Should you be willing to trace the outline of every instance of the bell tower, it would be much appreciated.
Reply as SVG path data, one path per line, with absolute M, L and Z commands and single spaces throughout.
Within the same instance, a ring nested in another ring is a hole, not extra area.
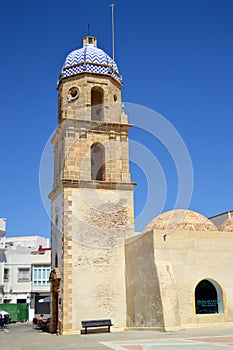
M 97 39 L 91 35 L 83 38 L 83 46 L 68 55 L 63 66 L 58 83 L 58 126 L 52 140 L 54 147 L 54 179 L 53 188 L 49 196 L 51 201 L 52 237 L 52 272 L 51 276 L 52 292 L 52 332 L 58 329 L 61 334 L 80 332 L 81 320 L 108 318 L 112 320 L 115 330 L 123 330 L 126 326 L 125 252 L 125 239 L 134 234 L 134 216 L 133 189 L 135 184 L 130 181 L 128 146 L 128 132 L 131 127 L 123 110 L 121 98 L 122 79 L 115 62 L 102 50 L 97 47 Z

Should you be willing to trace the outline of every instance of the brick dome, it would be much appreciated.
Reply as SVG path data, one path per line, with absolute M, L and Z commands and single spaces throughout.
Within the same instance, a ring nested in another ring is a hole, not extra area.
M 233 216 L 231 217 L 224 222 L 220 227 L 219 229 L 220 231 L 233 232 Z
M 204 216 L 196 212 L 190 210 L 178 209 L 179 210 L 174 210 L 166 212 L 160 215 L 154 219 L 148 224 L 144 230 L 145 233 L 153 229 L 156 230 L 161 230 L 172 231 L 176 230 L 181 231 L 217 231 L 218 229 L 211 221 Z
M 97 43 L 96 38 L 88 36 L 83 39 L 83 47 L 79 49 L 72 51 L 66 58 L 61 72 L 60 79 L 86 72 L 90 73 L 101 74 L 111 76 L 120 83 L 122 83 L 122 78 L 119 73 L 118 68 L 116 64 L 109 55 L 102 50 L 97 47 Z

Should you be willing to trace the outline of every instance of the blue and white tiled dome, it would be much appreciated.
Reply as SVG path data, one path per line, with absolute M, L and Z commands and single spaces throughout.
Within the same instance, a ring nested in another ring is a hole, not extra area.
M 122 83 L 122 78 L 118 70 L 117 66 L 110 56 L 96 46 L 96 38 L 87 36 L 83 40 L 83 47 L 79 49 L 72 51 L 67 57 L 63 66 L 60 78 L 61 79 L 74 75 L 81 73 L 88 72 L 93 73 L 110 75 L 115 78 L 118 82 Z

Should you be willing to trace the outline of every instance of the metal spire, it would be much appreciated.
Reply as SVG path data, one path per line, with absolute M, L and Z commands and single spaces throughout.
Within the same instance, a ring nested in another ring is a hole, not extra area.
M 114 50 L 114 10 L 115 4 L 110 4 L 110 5 L 112 9 L 112 57 L 114 63 L 114 55 L 115 57 Z

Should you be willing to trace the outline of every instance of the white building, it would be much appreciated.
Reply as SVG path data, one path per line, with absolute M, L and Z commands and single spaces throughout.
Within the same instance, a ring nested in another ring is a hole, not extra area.
M 213 222 L 218 228 L 227 220 L 231 218 L 233 215 L 233 210 L 225 212 L 224 212 L 214 216 L 210 217 L 209 220 Z
M 4 288 L 3 283 L 3 265 L 5 248 L 5 244 L 6 228 L 6 219 L 2 218 L 0 218 L 0 303 L 4 302 L 3 301 L 3 292 Z
M 51 254 L 49 246 L 49 240 L 41 236 L 26 236 L 6 238 L 6 231 L 1 230 L 1 218 L 0 221 L 0 303 L 4 304 L 11 303 L 25 303 L 29 304 L 29 320 L 40 313 L 49 314 L 50 302 L 43 303 L 39 302 L 50 295 L 50 284 L 49 280 L 50 268 L 50 258 Z M 39 246 L 44 248 L 38 250 Z

